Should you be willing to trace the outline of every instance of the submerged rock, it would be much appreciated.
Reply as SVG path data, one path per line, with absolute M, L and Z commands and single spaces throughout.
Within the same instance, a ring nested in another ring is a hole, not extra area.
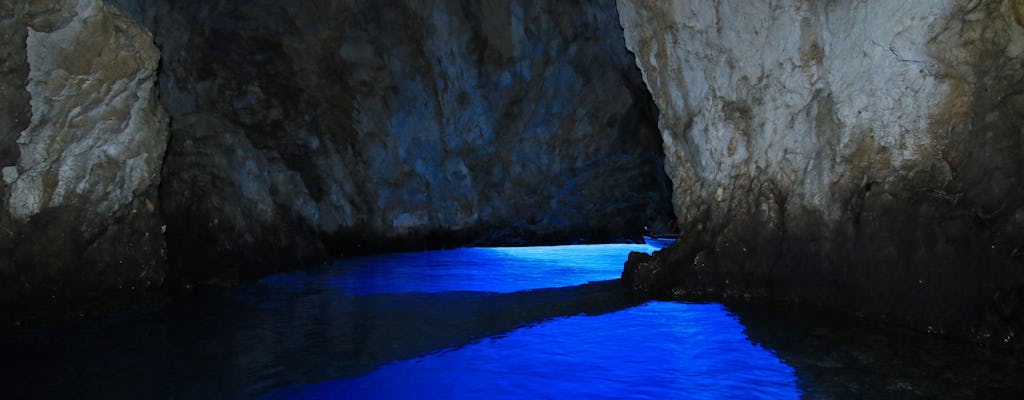
M 715 2 L 618 0 L 618 7 L 627 42 L 661 111 L 659 122 L 666 152 L 666 169 L 673 182 L 673 203 L 684 232 L 704 237 L 708 247 L 702 256 L 720 278 L 702 287 L 723 297 L 722 285 L 749 285 L 737 293 L 765 293 L 768 297 L 814 303 L 921 329 L 991 342 L 1020 343 L 1017 333 L 1024 328 L 1024 306 L 1013 300 L 1024 288 L 1024 150 L 1024 97 L 1018 95 L 1024 82 L 1024 15 L 1017 1 L 861 2 L 820 2 L 794 1 Z M 645 262 L 668 264 L 677 271 L 673 284 L 686 288 L 694 274 L 695 253 L 672 259 L 666 251 Z

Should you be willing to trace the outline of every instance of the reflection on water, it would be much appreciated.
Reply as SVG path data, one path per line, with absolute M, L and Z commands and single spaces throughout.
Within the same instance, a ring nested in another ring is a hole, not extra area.
M 810 313 L 787 313 L 742 309 L 735 315 L 721 305 L 635 301 L 623 292 L 616 279 L 628 252 L 654 250 L 644 245 L 598 245 L 537 248 L 468 249 L 350 258 L 320 270 L 279 275 L 220 294 L 191 296 L 151 313 L 86 324 L 22 332 L 0 343 L 0 392 L 1 398 L 455 398 L 729 398 L 852 397 L 893 397 L 946 394 L 972 396 L 1017 394 L 1023 382 L 1018 362 L 961 346 L 935 345 L 933 339 L 869 326 L 856 326 Z M 944 378 L 938 371 L 954 371 L 955 378 Z
M 6 389 L 5 398 L 251 398 L 285 387 L 365 374 L 384 364 L 454 348 L 554 318 L 581 315 L 598 315 L 634 307 L 639 303 L 626 297 L 615 280 L 628 251 L 651 251 L 641 244 L 530 249 L 518 254 L 507 249 L 469 249 L 358 258 L 317 271 L 282 274 L 229 292 L 185 298 L 156 312 L 106 322 L 22 332 L 0 344 L 0 386 Z M 551 269 L 549 281 L 534 269 Z M 560 262 L 551 258 L 559 253 L 566 257 Z
M 653 302 L 605 315 L 566 317 L 519 329 L 508 334 L 485 339 L 461 348 L 386 365 L 363 376 L 278 391 L 266 399 L 393 398 L 469 398 L 492 399 L 555 398 L 682 398 L 705 399 L 742 398 L 785 399 L 799 397 L 793 371 L 769 352 L 750 343 L 742 333 L 743 326 L 720 305 Z

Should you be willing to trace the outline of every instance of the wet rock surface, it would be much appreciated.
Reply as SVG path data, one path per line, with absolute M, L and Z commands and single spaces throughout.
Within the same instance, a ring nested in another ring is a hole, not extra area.
M 673 202 L 683 233 L 678 247 L 626 266 L 626 270 L 671 269 L 672 283 L 633 283 L 635 287 L 659 287 L 661 294 L 717 298 L 752 297 L 809 303 L 937 333 L 1019 347 L 1024 311 L 1019 299 L 1024 287 L 1024 225 L 1022 107 L 1020 92 L 1024 76 L 1021 61 L 1024 37 L 1017 1 L 944 1 L 930 5 L 876 1 L 858 2 L 696 2 L 682 1 L 652 2 L 620 0 L 618 5 L 627 40 L 661 111 L 660 126 L 666 149 L 667 171 L 673 182 Z

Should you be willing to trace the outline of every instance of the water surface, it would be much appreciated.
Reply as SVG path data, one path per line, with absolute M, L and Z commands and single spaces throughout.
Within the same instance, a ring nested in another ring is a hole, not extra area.
M 367 398 L 469 398 L 492 399 L 557 398 L 638 398 L 653 399 L 676 398 L 702 399 L 743 398 L 785 399 L 799 397 L 793 370 L 768 351 L 748 341 L 742 332 L 742 326 L 722 306 L 653 302 L 624 310 L 597 316 L 562 317 L 475 342 L 463 347 L 409 360 L 390 363 L 366 375 L 284 390 L 267 397 L 271 399 L 311 399 L 356 397 Z
M 154 312 L 80 324 L 23 331 L 0 345 L 0 384 L 5 398 L 129 398 L 308 399 L 333 398 L 670 398 L 686 399 L 745 398 L 1015 397 L 1024 383 L 1020 363 L 1006 355 L 986 353 L 962 344 L 809 312 L 784 312 L 708 304 L 639 301 L 625 294 L 616 280 L 629 251 L 654 251 L 646 245 L 619 244 L 525 248 L 481 248 L 349 258 L 320 269 L 277 275 L 226 292 L 187 297 Z

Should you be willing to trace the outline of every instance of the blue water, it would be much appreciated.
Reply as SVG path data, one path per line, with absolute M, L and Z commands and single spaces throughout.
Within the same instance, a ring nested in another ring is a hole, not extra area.
M 752 343 L 744 336 L 742 324 L 721 305 L 650 302 L 599 315 L 570 315 L 535 321 L 517 329 L 420 357 L 389 363 L 361 376 L 284 389 L 271 394 L 267 399 L 380 398 L 469 398 L 492 399 L 551 398 L 665 398 L 716 399 L 730 397 L 778 399 L 799 397 L 793 370 L 768 351 Z M 337 263 L 344 273 L 331 276 L 326 282 L 343 292 L 361 295 L 408 293 L 456 293 L 463 291 L 504 293 L 571 286 L 617 278 L 629 251 L 650 252 L 653 248 L 643 245 L 611 244 L 521 248 L 477 248 L 368 257 Z
M 492 399 L 566 398 L 719 399 L 725 398 L 774 399 L 798 398 L 793 370 L 768 351 L 751 343 L 742 333 L 743 327 L 721 306 L 654 302 L 601 316 L 572 316 L 543 322 L 457 348 L 422 357 L 387 364 L 366 375 L 282 390 L 271 395 L 267 399 L 384 398 L 469 398 Z
M 619 278 L 626 257 L 630 251 L 650 252 L 656 249 L 646 245 L 622 244 L 532 247 L 472 248 L 363 257 L 339 261 L 334 266 L 334 272 L 326 276 L 318 276 L 313 279 L 323 279 L 336 289 L 354 295 L 363 295 L 389 293 L 436 293 L 456 291 L 474 291 L 498 293 L 508 293 L 534 289 L 574 286 L 590 282 L 611 280 Z M 266 279 L 270 281 L 288 276 L 284 275 Z
M 0 341 L 0 398 L 204 399 L 581 398 L 722 399 L 979 397 L 1018 398 L 1024 393 L 1024 368 L 1019 360 L 928 337 L 814 313 L 637 300 L 624 292 L 617 279 L 629 251 L 654 251 L 646 245 L 590 245 L 524 248 L 480 248 L 348 258 L 319 269 L 277 275 L 227 291 L 187 296 L 155 311 L 69 325 L 21 331 Z

